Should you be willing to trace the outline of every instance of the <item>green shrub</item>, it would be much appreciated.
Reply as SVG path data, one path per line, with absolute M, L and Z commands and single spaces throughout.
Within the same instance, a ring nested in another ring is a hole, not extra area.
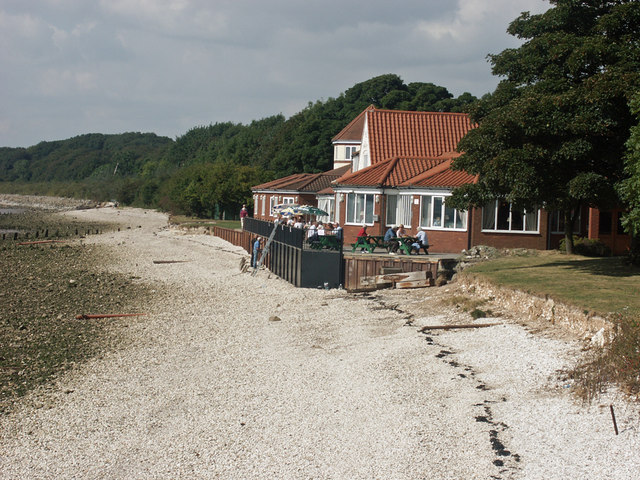
M 590 239 L 583 237 L 574 236 L 574 253 L 580 255 L 592 257 L 602 257 L 611 256 L 612 253 L 610 248 L 598 239 Z M 560 242 L 559 249 L 562 251 L 566 251 L 566 239 L 563 238 Z

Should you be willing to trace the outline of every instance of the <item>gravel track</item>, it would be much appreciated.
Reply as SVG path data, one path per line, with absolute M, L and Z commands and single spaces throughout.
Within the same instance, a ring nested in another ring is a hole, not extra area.
M 253 276 L 238 269 L 244 251 L 217 238 L 166 229 L 167 216 L 151 211 L 107 208 L 66 213 L 86 220 L 115 221 L 132 228 L 88 238 L 84 241 L 116 245 L 121 253 L 118 263 L 106 267 L 159 285 L 147 316 L 130 320 L 127 334 L 135 341 L 124 349 L 95 358 L 60 378 L 52 387 L 31 393 L 12 413 L 0 419 L 0 479 L 64 478 L 315 479 L 568 479 L 636 479 L 640 470 L 640 425 L 637 408 L 617 398 L 606 398 L 590 408 L 576 404 L 559 372 L 576 360 L 578 345 L 529 333 L 524 327 L 510 323 L 482 329 L 419 333 L 422 325 L 456 320 L 457 313 L 425 310 L 425 301 L 447 294 L 445 289 L 391 290 L 369 295 L 352 295 L 336 290 L 297 289 L 263 270 Z M 620 435 L 614 435 L 608 404 L 615 401 Z M 154 264 L 152 260 L 178 260 L 182 263 Z

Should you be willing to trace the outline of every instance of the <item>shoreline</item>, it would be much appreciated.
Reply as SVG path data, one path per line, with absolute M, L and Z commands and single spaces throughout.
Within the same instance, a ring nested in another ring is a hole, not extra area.
M 32 392 L 12 414 L 0 418 L 0 478 L 51 476 L 95 478 L 388 478 L 598 478 L 632 479 L 640 468 L 640 427 L 635 408 L 613 393 L 603 397 L 598 405 L 578 406 L 562 373 L 580 356 L 580 343 L 533 333 L 510 318 L 480 319 L 500 324 L 489 328 L 419 333 L 422 326 L 468 320 L 468 315 L 441 304 L 442 298 L 454 292 L 455 286 L 414 290 L 383 290 L 368 294 L 349 294 L 340 290 L 297 289 L 264 270 L 254 276 L 239 272 L 238 259 L 247 253 L 215 237 L 168 229 L 164 214 L 127 208 L 83 210 L 64 213 L 84 221 L 118 221 L 130 228 L 85 238 L 84 245 L 106 245 L 119 253 L 106 269 L 159 287 L 150 296 L 149 315 L 127 324 L 128 346 L 123 350 L 105 353 L 61 377 L 49 390 Z M 614 435 L 608 404 L 614 402 L 621 435 Z M 153 264 L 153 260 L 175 260 L 181 263 Z

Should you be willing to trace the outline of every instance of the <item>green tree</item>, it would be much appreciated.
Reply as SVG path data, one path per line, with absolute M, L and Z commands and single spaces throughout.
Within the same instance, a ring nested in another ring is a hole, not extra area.
M 638 240 L 640 233 L 640 122 L 631 128 L 631 134 L 627 144 L 627 154 L 625 160 L 625 171 L 627 178 L 622 181 L 619 186 L 619 192 L 622 199 L 628 209 L 627 213 L 623 216 L 622 222 L 625 229 L 632 237 L 631 257 L 634 263 L 640 263 L 640 248 Z M 640 92 L 633 99 L 631 103 L 631 109 L 636 116 L 640 121 Z
M 455 190 L 450 203 L 460 208 L 483 205 L 491 199 L 502 198 L 520 207 L 543 206 L 548 209 L 561 211 L 564 217 L 567 252 L 573 252 L 573 221 L 582 206 L 608 207 L 617 200 L 612 185 L 622 178 L 624 148 L 633 120 L 628 103 L 640 84 L 640 3 L 632 0 L 551 0 L 553 7 L 543 14 L 531 16 L 526 12 L 510 24 L 507 32 L 525 41 L 521 47 L 490 56 L 493 74 L 504 77 L 494 92 L 484 97 L 470 109 L 471 118 L 480 125 L 467 134 L 458 147 L 464 154 L 455 161 L 454 167 L 479 176 L 478 183 Z

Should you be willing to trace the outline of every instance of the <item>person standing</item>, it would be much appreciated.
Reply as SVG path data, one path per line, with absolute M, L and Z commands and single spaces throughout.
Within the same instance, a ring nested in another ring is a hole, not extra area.
M 241 228 L 244 229 L 244 220 L 248 215 L 248 211 L 245 204 L 243 204 L 241 210 L 240 209 L 240 214 Z
M 257 268 L 258 260 L 258 256 L 260 252 L 261 248 L 261 241 L 260 237 L 257 237 L 254 242 L 253 245 L 253 249 L 252 266 L 253 268 Z

